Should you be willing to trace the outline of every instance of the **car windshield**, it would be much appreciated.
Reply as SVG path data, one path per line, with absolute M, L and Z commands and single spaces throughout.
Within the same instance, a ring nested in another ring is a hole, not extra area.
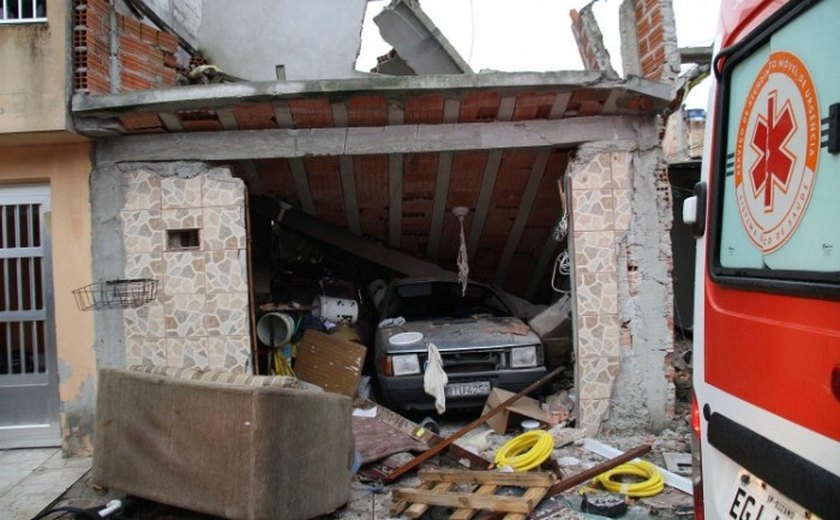
M 390 295 L 384 318 L 403 316 L 407 321 L 445 319 L 459 319 L 482 316 L 504 317 L 513 315 L 511 311 L 493 290 L 486 286 L 469 284 L 463 297 L 461 293 L 461 286 L 455 282 L 422 282 L 418 283 L 409 283 L 395 286 Z

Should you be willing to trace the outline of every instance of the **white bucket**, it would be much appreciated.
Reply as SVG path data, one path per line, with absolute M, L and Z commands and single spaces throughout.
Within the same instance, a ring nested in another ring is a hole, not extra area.
M 294 320 L 290 315 L 280 312 L 272 312 L 264 315 L 260 318 L 257 324 L 257 335 L 260 342 L 269 347 L 279 347 L 288 343 L 291 339 L 295 325 Z
M 358 304 L 355 300 L 336 298 L 324 296 L 319 296 L 314 299 L 312 313 L 313 316 L 328 320 L 334 323 L 339 323 L 354 324 L 358 318 Z

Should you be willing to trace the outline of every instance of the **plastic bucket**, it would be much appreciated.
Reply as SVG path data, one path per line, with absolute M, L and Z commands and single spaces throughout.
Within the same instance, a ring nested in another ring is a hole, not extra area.
M 260 318 L 257 324 L 257 336 L 260 342 L 270 347 L 279 347 L 285 345 L 290 341 L 294 331 L 295 324 L 294 320 L 290 315 L 280 312 L 272 312 L 264 315 Z
M 328 320 L 334 323 L 339 323 L 354 324 L 358 318 L 358 304 L 355 300 L 336 298 L 324 296 L 319 296 L 314 299 L 312 312 L 313 316 Z

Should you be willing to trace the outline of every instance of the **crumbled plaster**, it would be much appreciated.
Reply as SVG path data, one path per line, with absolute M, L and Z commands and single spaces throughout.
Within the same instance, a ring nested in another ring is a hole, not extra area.
M 62 436 L 62 450 L 66 456 L 83 457 L 91 456 L 93 452 L 93 439 L 95 416 L 95 403 L 96 389 L 94 375 L 90 374 L 81 384 L 78 395 L 72 400 L 61 402 L 60 417 Z M 60 367 L 60 371 L 67 372 L 68 367 Z
M 672 202 L 660 147 L 640 149 L 633 154 L 630 167 L 632 187 L 632 217 L 629 230 L 619 245 L 619 315 L 621 326 L 621 368 L 616 379 L 606 429 L 616 431 L 661 431 L 669 420 L 669 411 L 673 410 L 674 388 L 668 376 L 670 369 L 668 362 L 673 351 L 673 319 L 672 260 L 670 233 L 672 221 Z

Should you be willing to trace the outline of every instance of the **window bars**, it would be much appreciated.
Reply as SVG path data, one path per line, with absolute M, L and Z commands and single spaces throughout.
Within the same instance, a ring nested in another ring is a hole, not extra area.
M 46 11 L 46 0 L 0 0 L 0 24 L 34 23 L 47 22 Z

